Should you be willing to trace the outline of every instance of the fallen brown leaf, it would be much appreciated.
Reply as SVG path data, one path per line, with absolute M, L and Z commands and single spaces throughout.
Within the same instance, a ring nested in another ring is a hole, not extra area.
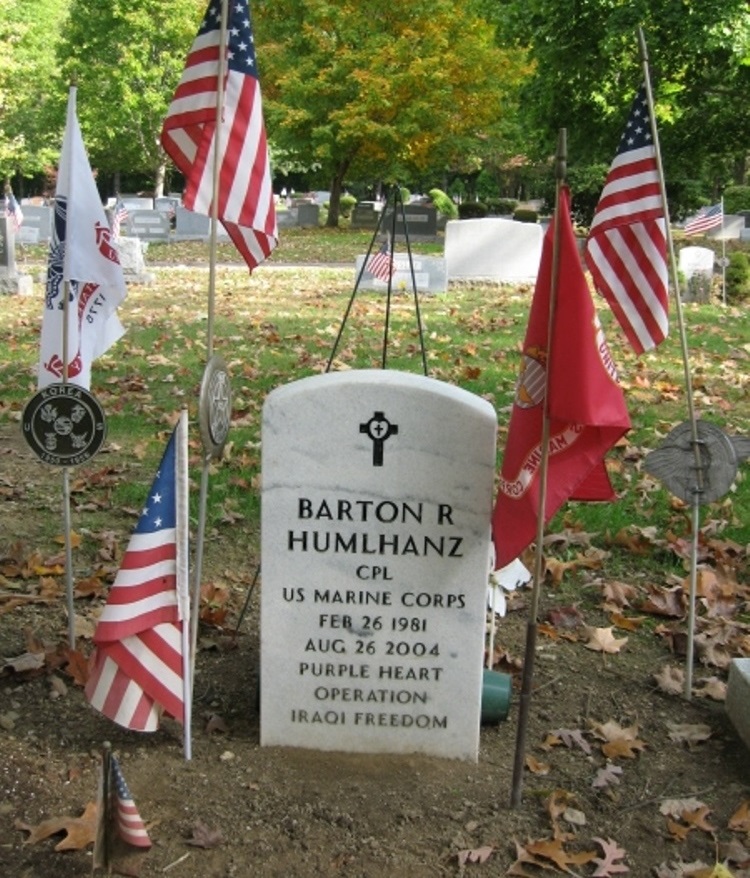
M 66 835 L 55 847 L 55 851 L 74 850 L 81 850 L 94 843 L 96 837 L 98 808 L 96 802 L 89 802 L 80 817 L 69 817 L 51 818 L 33 826 L 20 821 L 15 821 L 15 827 L 20 830 L 28 832 L 29 836 L 24 840 L 24 844 L 34 844 L 51 836 L 65 831 Z

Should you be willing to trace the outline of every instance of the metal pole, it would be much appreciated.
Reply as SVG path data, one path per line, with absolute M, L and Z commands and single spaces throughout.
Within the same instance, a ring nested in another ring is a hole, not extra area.
M 698 433 L 697 419 L 694 406 L 687 340 L 677 265 L 671 230 L 664 175 L 657 130 L 649 72 L 647 48 L 642 28 L 638 28 L 638 35 L 654 145 L 663 206 L 666 238 L 668 245 L 675 295 L 676 312 L 682 358 L 688 416 L 690 421 L 696 483 L 693 489 L 692 516 L 692 541 L 690 583 L 690 595 L 694 596 L 697 589 L 697 567 L 699 516 L 698 508 L 703 485 L 701 442 Z M 690 700 L 692 694 L 691 687 L 693 656 L 693 630 L 694 610 L 691 606 L 689 614 L 688 653 L 686 660 L 689 671 L 686 675 L 685 698 Z

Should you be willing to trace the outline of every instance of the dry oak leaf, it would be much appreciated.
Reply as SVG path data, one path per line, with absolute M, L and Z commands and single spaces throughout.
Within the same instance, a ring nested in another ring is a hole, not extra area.
M 684 669 L 679 667 L 667 664 L 663 666 L 659 672 L 654 675 L 654 679 L 659 689 L 666 693 L 679 695 L 683 693 L 685 681 Z
M 583 645 L 587 648 L 596 651 L 612 654 L 618 653 L 627 642 L 627 637 L 619 639 L 615 638 L 612 633 L 613 629 L 609 628 L 585 628 L 589 640 Z
M 15 828 L 29 833 L 29 837 L 24 840 L 24 844 L 33 844 L 64 831 L 66 835 L 55 847 L 55 851 L 74 850 L 81 850 L 94 843 L 96 837 L 98 808 L 96 802 L 89 802 L 86 806 L 83 814 L 79 817 L 69 817 L 53 818 L 43 821 L 34 827 L 21 821 L 15 821 Z
M 630 606 L 638 595 L 638 591 L 635 586 L 619 581 L 610 581 L 605 583 L 602 589 L 605 609 L 617 609 L 621 610 Z
M 598 769 L 597 774 L 592 783 L 592 788 L 605 788 L 611 785 L 620 783 L 620 776 L 623 772 L 622 768 L 609 762 L 608 761 L 605 767 Z
M 547 763 L 539 761 L 533 755 L 529 754 L 525 758 L 524 762 L 525 766 L 532 774 L 541 776 L 546 775 L 550 772 L 551 766 Z
M 457 855 L 459 865 L 462 866 L 467 863 L 482 863 L 486 862 L 495 850 L 492 846 L 485 846 L 475 849 L 459 851 Z
M 551 861 L 562 871 L 570 873 L 569 866 L 579 866 L 592 861 L 595 856 L 595 851 L 586 851 L 575 853 L 566 851 L 563 846 L 563 840 L 559 838 L 543 839 L 529 842 L 525 847 L 528 853 L 535 857 L 540 857 Z
M 703 742 L 709 739 L 713 733 L 713 731 L 710 726 L 703 724 L 683 724 L 667 722 L 667 726 L 669 730 L 669 738 L 676 743 L 683 743 L 691 747 L 696 744 Z
M 604 742 L 601 746 L 602 753 L 610 760 L 619 757 L 628 758 L 636 758 L 636 752 L 645 749 L 645 743 L 637 738 L 639 728 L 635 725 L 623 728 L 613 720 L 603 724 L 595 723 L 590 723 L 593 734 Z
M 185 841 L 187 844 L 206 849 L 215 848 L 223 842 L 223 837 L 220 830 L 213 830 L 208 827 L 201 821 L 196 821 L 193 828 L 193 836 Z
M 750 799 L 743 801 L 730 818 L 728 825 L 729 829 L 735 832 L 743 832 L 750 835 Z
M 593 874 L 592 878 L 608 878 L 613 875 L 626 873 L 630 871 L 628 867 L 622 863 L 614 862 L 623 859 L 626 855 L 625 850 L 619 847 L 612 838 L 605 840 L 599 837 L 594 837 L 593 840 L 602 847 L 603 854 L 603 858 L 594 858 L 593 862 L 597 864 L 596 870 Z

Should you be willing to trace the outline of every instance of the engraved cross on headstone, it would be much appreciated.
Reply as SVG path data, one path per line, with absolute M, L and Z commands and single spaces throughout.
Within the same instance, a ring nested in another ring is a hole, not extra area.
M 383 447 L 385 442 L 390 436 L 398 434 L 398 426 L 389 422 L 382 412 L 376 411 L 371 419 L 365 423 L 361 424 L 359 428 L 361 433 L 367 434 L 373 442 L 373 466 L 383 466 Z

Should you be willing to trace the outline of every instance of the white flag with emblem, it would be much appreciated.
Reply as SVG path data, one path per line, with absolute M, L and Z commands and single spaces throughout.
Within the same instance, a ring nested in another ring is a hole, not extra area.
M 71 86 L 68 102 L 66 126 L 60 158 L 54 212 L 54 226 L 50 248 L 41 336 L 38 389 L 65 379 L 82 387 L 90 389 L 92 361 L 110 348 L 125 333 L 115 310 L 126 295 L 126 286 L 117 250 L 112 246 L 110 230 L 85 149 L 76 113 L 76 88 Z

